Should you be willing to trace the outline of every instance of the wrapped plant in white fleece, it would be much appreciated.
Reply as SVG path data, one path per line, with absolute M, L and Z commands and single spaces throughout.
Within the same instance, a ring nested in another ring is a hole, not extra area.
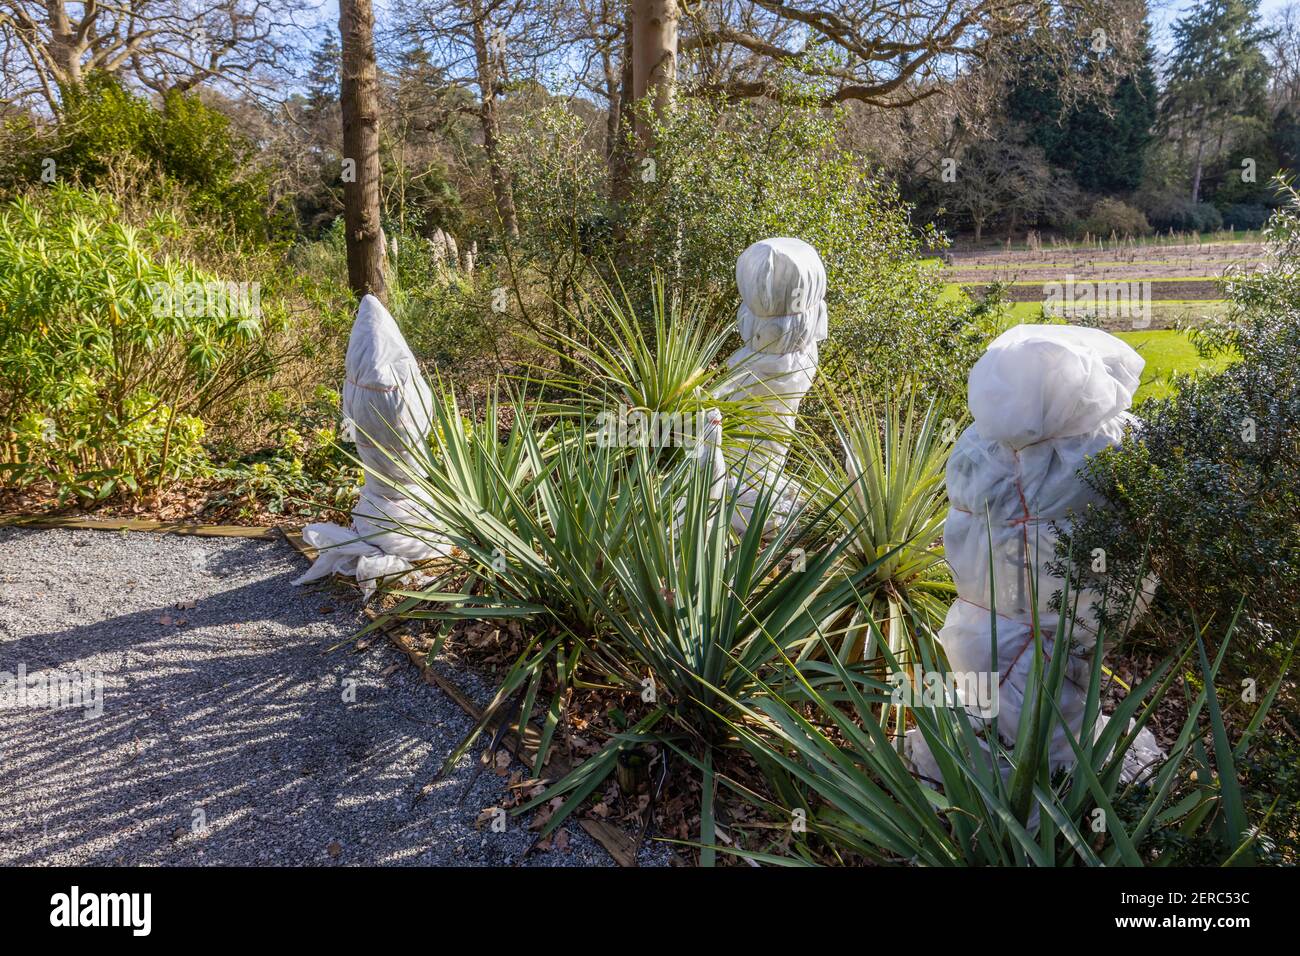
M 797 488 L 781 475 L 800 402 L 810 388 L 817 372 L 819 343 L 827 337 L 826 274 L 822 261 L 814 247 L 797 238 L 779 237 L 756 241 L 741 254 L 736 265 L 736 279 L 741 301 L 738 311 L 738 331 L 745 344 L 727 360 L 731 372 L 717 397 L 737 401 L 752 400 L 766 407 L 754 424 L 769 432 L 769 437 L 748 441 L 726 451 L 729 467 L 738 485 L 735 523 L 740 531 L 748 522 L 755 500 L 764 492 L 778 495 L 777 516 L 786 517 L 797 503 Z
M 320 552 L 312 567 L 293 583 L 303 584 L 337 572 L 356 577 L 367 596 L 375 590 L 375 579 L 412 570 L 413 563 L 450 553 L 450 544 L 427 530 L 432 516 L 427 502 L 410 484 L 403 466 L 414 469 L 424 454 L 430 429 L 431 391 L 394 319 L 373 295 L 363 297 L 348 342 L 342 413 L 355 435 L 357 454 L 364 466 L 364 484 L 349 529 L 328 523 L 309 524 L 303 531 L 304 542 Z
M 1120 442 L 1126 429 L 1137 420 L 1128 411 L 1145 362 L 1128 344 L 1098 329 L 1053 325 L 1020 325 L 999 336 L 973 367 L 968 378 L 968 403 L 974 422 L 960 436 L 949 459 L 946 476 L 950 506 L 944 530 L 944 547 L 958 593 L 939 636 L 954 674 L 986 674 L 997 695 L 999 733 L 1008 745 L 1013 745 L 1034 650 L 1032 623 L 1035 599 L 1045 654 L 1051 656 L 1059 614 L 1049 606 L 1065 583 L 1047 569 L 1055 557 L 1056 527 L 1066 528 L 1070 511 L 1079 512 L 1097 497 L 1078 473 L 1086 458 Z M 1096 591 L 1071 591 L 1068 603 L 1075 616 L 1067 675 L 1060 705 L 1066 723 L 1076 735 L 1081 728 L 1092 653 L 1097 639 Z M 1153 736 L 1144 730 L 1126 760 L 1126 776 L 1160 755 Z M 1073 754 L 1063 729 L 1058 727 L 1048 755 L 1054 768 L 1072 764 Z M 919 736 L 913 734 L 914 759 L 920 772 L 931 775 L 934 765 Z M 997 672 L 993 670 L 991 613 L 995 602 L 997 618 Z

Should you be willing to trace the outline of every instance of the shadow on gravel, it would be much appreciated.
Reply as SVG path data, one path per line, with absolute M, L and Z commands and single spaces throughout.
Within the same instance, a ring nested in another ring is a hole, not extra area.
M 462 806 L 456 803 L 468 774 L 467 761 L 445 780 L 429 785 L 444 757 L 470 727 L 468 718 L 381 641 L 364 654 L 353 653 L 351 638 L 364 622 L 355 592 L 327 585 L 312 591 L 290 586 L 298 567 L 279 553 L 267 576 L 250 581 L 247 547 L 225 547 L 208 561 L 209 593 L 181 607 L 162 603 L 85 626 L 31 633 L 0 642 L 0 669 L 103 671 L 103 716 L 87 717 L 80 709 L 0 709 L 0 730 L 7 782 L 0 790 L 0 863 L 168 864 L 513 863 L 522 857 L 530 836 L 517 821 L 505 835 L 475 829 L 478 811 L 500 799 L 501 779 L 484 773 Z M 255 551 L 288 547 L 259 541 Z M 342 641 L 346 646 L 328 655 L 325 648 Z

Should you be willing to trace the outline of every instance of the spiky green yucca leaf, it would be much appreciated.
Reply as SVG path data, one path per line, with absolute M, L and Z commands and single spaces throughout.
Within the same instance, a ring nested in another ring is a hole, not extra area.
M 570 395 L 571 401 L 548 406 L 549 414 L 588 417 L 594 410 L 659 417 L 658 421 L 687 420 L 712 408 L 721 412 L 726 440 L 771 438 L 776 427 L 761 404 L 750 397 L 731 397 L 732 385 L 743 370 L 730 370 L 719 360 L 731 330 L 711 322 L 709 301 L 667 294 L 663 277 L 657 274 L 651 283 L 647 317 L 642 317 L 626 288 L 601 286 L 567 317 L 573 332 L 553 331 L 538 345 L 562 360 L 562 371 L 539 370 L 547 383 Z
M 401 527 L 406 533 L 441 533 L 454 545 L 450 573 L 460 578 L 460 601 L 451 600 L 442 590 L 431 589 L 426 601 L 419 592 L 404 592 L 396 617 L 418 619 L 495 618 L 529 613 L 533 630 L 558 632 L 561 640 L 546 643 L 547 654 L 521 653 L 502 685 L 507 687 L 453 757 L 462 754 L 515 689 L 521 689 L 520 722 L 528 720 L 547 674 L 557 680 L 543 719 L 543 737 L 537 760 L 539 770 L 559 719 L 562 696 L 579 678 L 579 659 L 591 671 L 619 680 L 630 679 L 617 655 L 609 654 L 597 639 L 604 594 L 609 590 L 610 558 L 623 540 L 634 498 L 625 492 L 625 451 L 590 443 L 581 424 L 539 427 L 535 411 L 518 395 L 508 405 L 511 427 L 501 435 L 502 406 L 494 394 L 488 397 L 481 423 L 466 422 L 451 391 L 442 390 L 430 411 L 433 425 L 428 456 L 411 456 L 420 466 L 403 468 L 417 498 L 428 503 L 427 528 Z
M 1038 712 L 1022 721 L 1016 747 L 1009 748 L 958 705 L 915 707 L 911 712 L 916 728 L 937 761 L 940 781 L 917 779 L 908 760 L 893 747 L 877 716 L 881 696 L 865 691 L 843 671 L 848 706 L 825 699 L 815 688 L 807 687 L 804 696 L 815 705 L 813 720 L 771 688 L 733 705 L 744 718 L 730 721 L 736 733 L 761 763 L 795 781 L 802 790 L 801 805 L 810 809 L 809 832 L 876 862 L 933 865 L 1141 865 L 1149 861 L 1140 848 L 1152 826 L 1200 828 L 1221 796 L 1209 773 L 1180 773 L 1199 738 L 1198 721 L 1203 705 L 1214 696 L 1213 682 L 1223 655 L 1211 664 L 1202 657 L 1202 686 L 1191 698 L 1183 730 L 1164 762 L 1138 783 L 1122 783 L 1123 759 L 1164 698 L 1196 640 L 1131 691 L 1103 728 L 1100 724 L 1103 669 L 1098 655 L 1091 666 L 1083 725 L 1077 734 L 1063 727 L 1058 702 L 1064 681 L 1063 659 L 1071 625 L 1065 615 L 1056 623 L 1066 637 L 1056 642 L 1046 666 L 1033 669 L 1027 685 L 1024 710 Z M 1062 729 L 1076 758 L 1072 770 L 1050 773 L 1048 741 Z M 1145 800 L 1137 823 L 1126 825 L 1114 808 L 1130 792 Z M 1222 766 L 1232 767 L 1223 724 L 1209 709 Z M 1226 845 L 1240 853 L 1245 833 L 1239 829 Z M 1029 796 L 1029 807 L 1019 806 L 1022 786 Z M 844 668 L 832 654 L 830 666 Z M 926 659 L 926 670 L 939 664 Z
M 603 615 L 618 647 L 654 677 L 660 696 L 676 703 L 679 714 L 694 708 L 696 722 L 709 723 L 715 689 L 737 694 L 784 651 L 801 645 L 816 636 L 820 622 L 846 601 L 855 582 L 830 575 L 846 542 L 834 540 L 818 551 L 810 551 L 794 522 L 776 520 L 778 500 L 775 487 L 758 487 L 743 533 L 733 531 L 742 493 L 735 485 L 715 489 L 708 474 L 689 461 L 663 472 L 645 452 L 635 455 L 629 489 L 636 498 L 621 551 L 612 558 L 613 592 Z
M 877 657 L 877 648 L 870 646 L 868 619 L 876 621 L 892 653 L 916 661 L 915 634 L 909 625 L 914 615 L 933 628 L 942 621 L 954 592 L 943 558 L 941 535 L 948 504 L 944 483 L 944 472 L 957 424 L 936 401 L 923 405 L 914 392 L 894 402 L 877 403 L 851 386 L 824 386 L 832 431 L 839 448 L 828 447 L 815 433 L 800 442 L 796 452 L 809 479 L 814 504 L 823 507 L 832 520 L 827 533 L 848 538 L 843 561 L 851 573 L 878 561 L 876 572 L 863 584 L 863 600 L 857 603 L 838 652 L 842 660 Z
M 711 475 L 688 460 L 668 467 L 643 448 L 631 456 L 623 490 L 632 503 L 619 547 L 608 552 L 611 588 L 592 597 L 600 606 L 604 646 L 637 678 L 641 699 L 655 704 L 654 733 L 644 739 L 655 739 L 701 773 L 703 862 L 710 863 L 712 835 L 708 833 L 715 787 L 714 750 L 731 745 L 726 723 L 718 718 L 726 700 L 746 693 L 787 651 L 816 637 L 820 621 L 844 601 L 854 582 L 830 576 L 843 542 L 835 542 L 816 554 L 804 550 L 792 522 L 775 527 L 776 497 L 772 489 L 759 489 L 746 530 L 737 535 L 731 528 L 739 505 L 736 488 L 716 489 Z M 557 825 L 596 784 L 584 766 L 517 810 L 524 813 L 559 795 L 568 797 L 547 826 Z M 627 735 L 617 735 L 594 761 L 608 772 L 618 751 L 633 742 Z
M 711 329 L 704 318 L 706 309 L 684 310 L 681 300 L 668 298 L 661 278 L 652 283 L 650 322 L 642 322 L 626 290 L 601 287 L 582 309 L 570 316 L 575 332 L 552 331 L 553 342 L 540 344 L 554 352 L 565 348 L 585 367 L 583 376 L 561 376 L 551 381 L 580 396 L 614 397 L 631 408 L 665 412 L 691 410 L 698 405 L 700 391 L 716 380 L 718 373 L 714 366 L 726 338 L 726 329 Z

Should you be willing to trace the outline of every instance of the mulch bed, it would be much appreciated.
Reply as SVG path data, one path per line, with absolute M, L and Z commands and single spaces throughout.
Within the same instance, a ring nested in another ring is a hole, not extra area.
M 114 496 L 99 502 L 70 501 L 61 503 L 54 488 L 45 482 L 18 488 L 0 487 L 0 515 L 40 515 L 54 517 L 103 519 L 132 518 L 164 522 L 261 527 L 298 528 L 304 524 L 303 516 L 269 511 L 264 503 L 254 500 L 225 502 L 227 485 L 206 478 L 171 482 L 167 488 L 135 500 Z M 350 519 L 347 514 L 327 511 L 311 520 L 347 523 Z

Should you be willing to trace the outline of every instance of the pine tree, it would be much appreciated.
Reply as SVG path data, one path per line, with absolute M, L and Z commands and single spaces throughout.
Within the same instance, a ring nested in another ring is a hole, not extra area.
M 1206 162 L 1221 152 L 1232 120 L 1237 117 L 1267 119 L 1268 66 L 1262 45 L 1270 34 L 1257 28 L 1259 0 L 1202 0 L 1173 26 L 1173 47 L 1163 109 L 1164 123 L 1177 140 L 1181 156 L 1190 155 L 1193 170 L 1191 200 L 1198 203 Z
M 311 65 L 307 75 L 307 85 L 304 111 L 312 118 L 319 118 L 338 108 L 340 92 L 341 50 L 337 32 L 332 30 L 327 32 L 323 40 L 312 53 Z
M 1147 42 L 1141 64 L 1129 75 L 1122 77 L 1106 98 L 1080 100 L 1067 108 L 1060 99 L 1061 78 L 1049 67 L 1031 66 L 1025 70 L 1007 94 L 1006 115 L 1026 128 L 1027 142 L 1041 148 L 1050 163 L 1069 172 L 1082 188 L 1094 193 L 1115 194 L 1133 192 L 1141 182 L 1157 112 L 1157 95 L 1151 46 Z M 1079 69 L 1091 69 L 1091 61 L 1081 51 Z

